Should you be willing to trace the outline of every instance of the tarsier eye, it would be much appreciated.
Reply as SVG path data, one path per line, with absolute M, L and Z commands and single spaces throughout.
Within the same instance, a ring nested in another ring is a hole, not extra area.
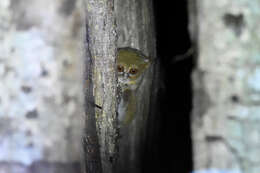
M 120 65 L 117 66 L 117 71 L 120 72 L 124 72 L 124 67 Z
M 131 68 L 133 69 L 130 69 L 129 73 L 133 75 L 135 75 L 138 71 L 139 70 L 135 68 Z

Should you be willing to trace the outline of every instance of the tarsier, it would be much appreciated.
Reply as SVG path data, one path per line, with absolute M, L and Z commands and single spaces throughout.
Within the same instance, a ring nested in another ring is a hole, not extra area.
M 138 106 L 136 105 L 141 103 L 137 103 L 137 94 L 136 96 L 137 91 L 143 80 L 144 73 L 149 66 L 150 64 L 150 60 L 139 51 L 135 49 L 131 48 L 118 48 L 117 62 L 118 82 L 121 95 L 118 110 L 118 114 L 119 123 L 122 124 L 126 125 L 130 124 L 135 117 L 137 107 Z

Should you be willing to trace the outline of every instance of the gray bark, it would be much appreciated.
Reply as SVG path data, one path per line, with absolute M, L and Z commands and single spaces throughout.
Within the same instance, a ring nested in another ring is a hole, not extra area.
M 197 12 L 197 19 L 190 21 L 191 25 L 192 33 L 197 30 L 198 38 L 194 40 L 199 52 L 196 69 L 193 74 L 194 99 L 192 121 L 194 164 L 194 169 L 196 170 L 212 168 L 247 173 L 260 173 L 260 155 L 259 144 L 260 130 L 259 126 L 260 112 L 259 108 L 260 98 L 260 81 L 259 64 L 260 60 L 259 53 L 259 31 L 260 27 L 259 22 L 260 6 L 257 0 L 230 1 L 226 0 L 222 1 L 215 1 L 201 0 L 196 2 Z
M 88 56 L 89 56 L 87 64 L 92 63 L 92 69 L 93 75 L 90 77 L 93 82 L 93 88 L 94 102 L 99 108 L 95 108 L 95 114 L 90 114 L 88 109 L 86 111 L 89 121 L 91 116 L 95 116 L 97 126 L 96 127 L 100 149 L 100 154 L 102 171 L 106 173 L 113 173 L 115 162 L 117 158 L 117 143 L 118 133 L 116 121 L 117 107 L 117 88 L 116 65 L 116 30 L 114 10 L 114 0 L 108 0 L 102 1 L 94 0 L 85 0 L 86 16 L 86 26 Z M 90 157 L 87 152 L 85 157 Z M 90 131 L 86 131 L 87 135 L 91 132 Z M 91 101 L 86 98 L 86 102 Z M 92 164 L 89 162 L 85 164 Z M 93 164 L 97 164 L 94 161 Z M 93 170 L 91 171 L 95 172 L 97 171 Z
M 0 7 L 0 88 L 0 172 L 3 173 L 59 173 L 80 172 L 81 139 L 82 129 L 84 120 L 83 113 L 82 81 L 81 76 L 83 76 L 81 71 L 82 53 L 80 45 L 83 41 L 81 35 L 82 19 L 80 15 L 81 11 L 81 1 L 67 0 L 54 1 L 52 0 L 36 1 L 32 0 L 0 0 Z

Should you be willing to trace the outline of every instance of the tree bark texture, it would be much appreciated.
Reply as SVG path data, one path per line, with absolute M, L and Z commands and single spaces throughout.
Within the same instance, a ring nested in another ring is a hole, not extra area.
M 0 173 L 67 173 L 80 171 L 81 149 L 81 137 L 84 117 L 83 114 L 83 101 L 81 72 L 82 66 L 82 51 L 80 45 L 83 41 L 81 35 L 82 24 L 81 11 L 81 1 L 67 0 L 52 1 L 52 0 L 37 1 L 31 0 L 0 0 L 0 81 Z
M 195 6 L 197 13 L 197 18 L 191 17 L 191 29 L 193 34 L 197 30 L 198 37 L 193 40 L 197 46 L 199 52 L 196 69 L 193 73 L 193 85 L 194 93 L 192 122 L 194 165 L 194 170 L 207 169 L 217 169 L 248 173 L 260 173 L 260 130 L 259 126 L 260 116 L 260 70 L 259 66 L 260 58 L 259 54 L 260 52 L 259 45 L 260 37 L 259 33 L 260 27 L 259 23 L 260 11 L 260 5 L 258 0 L 245 0 L 233 1 L 227 0 L 219 1 L 197 0 Z M 193 0 L 189 2 L 194 4 Z
M 142 159 L 145 149 L 145 139 L 151 140 L 145 137 L 152 132 L 152 127 L 147 130 L 147 123 L 151 123 L 155 114 L 149 114 L 152 109 L 149 105 L 154 105 L 154 101 L 156 100 L 157 84 L 154 76 L 157 63 L 154 63 L 156 55 L 155 44 L 154 20 L 153 16 L 152 1 L 148 0 L 115 0 L 115 6 L 118 38 L 117 45 L 119 47 L 132 47 L 141 50 L 144 54 L 150 58 L 153 63 L 145 75 L 142 85 L 136 95 L 138 96 L 137 101 L 138 105 L 136 115 L 132 123 L 126 126 L 121 126 L 120 130 L 119 147 L 119 157 L 116 168 L 116 172 L 120 173 L 123 172 L 127 173 L 140 172 L 142 167 Z M 151 92 L 153 95 L 153 99 L 151 99 Z
M 116 65 L 116 30 L 114 8 L 114 0 L 106 0 L 102 1 L 98 0 L 85 0 L 86 16 L 86 26 L 88 50 L 88 63 L 92 63 L 92 70 L 93 74 L 90 80 L 93 81 L 93 94 L 94 96 L 93 101 L 86 97 L 86 102 L 94 102 L 95 110 L 95 114 L 89 112 L 89 110 L 86 110 L 88 120 L 96 120 L 96 128 L 100 150 L 94 152 L 100 152 L 102 171 L 106 173 L 114 173 L 114 166 L 117 159 L 117 146 L 118 132 L 116 120 L 117 116 L 117 88 Z M 89 153 L 86 153 L 86 157 L 90 157 Z M 94 147 L 98 146 L 96 141 Z M 91 131 L 86 131 L 87 135 Z M 87 83 L 88 86 L 91 83 Z M 90 162 L 85 164 L 91 164 Z

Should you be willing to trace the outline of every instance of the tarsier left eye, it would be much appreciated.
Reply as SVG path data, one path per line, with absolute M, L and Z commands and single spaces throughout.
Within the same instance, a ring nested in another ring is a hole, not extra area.
M 133 75 L 137 73 L 138 71 L 138 69 L 133 68 L 131 69 L 130 69 L 129 73 Z
M 124 71 L 124 67 L 120 65 L 117 66 L 117 71 L 119 72 L 123 72 Z

